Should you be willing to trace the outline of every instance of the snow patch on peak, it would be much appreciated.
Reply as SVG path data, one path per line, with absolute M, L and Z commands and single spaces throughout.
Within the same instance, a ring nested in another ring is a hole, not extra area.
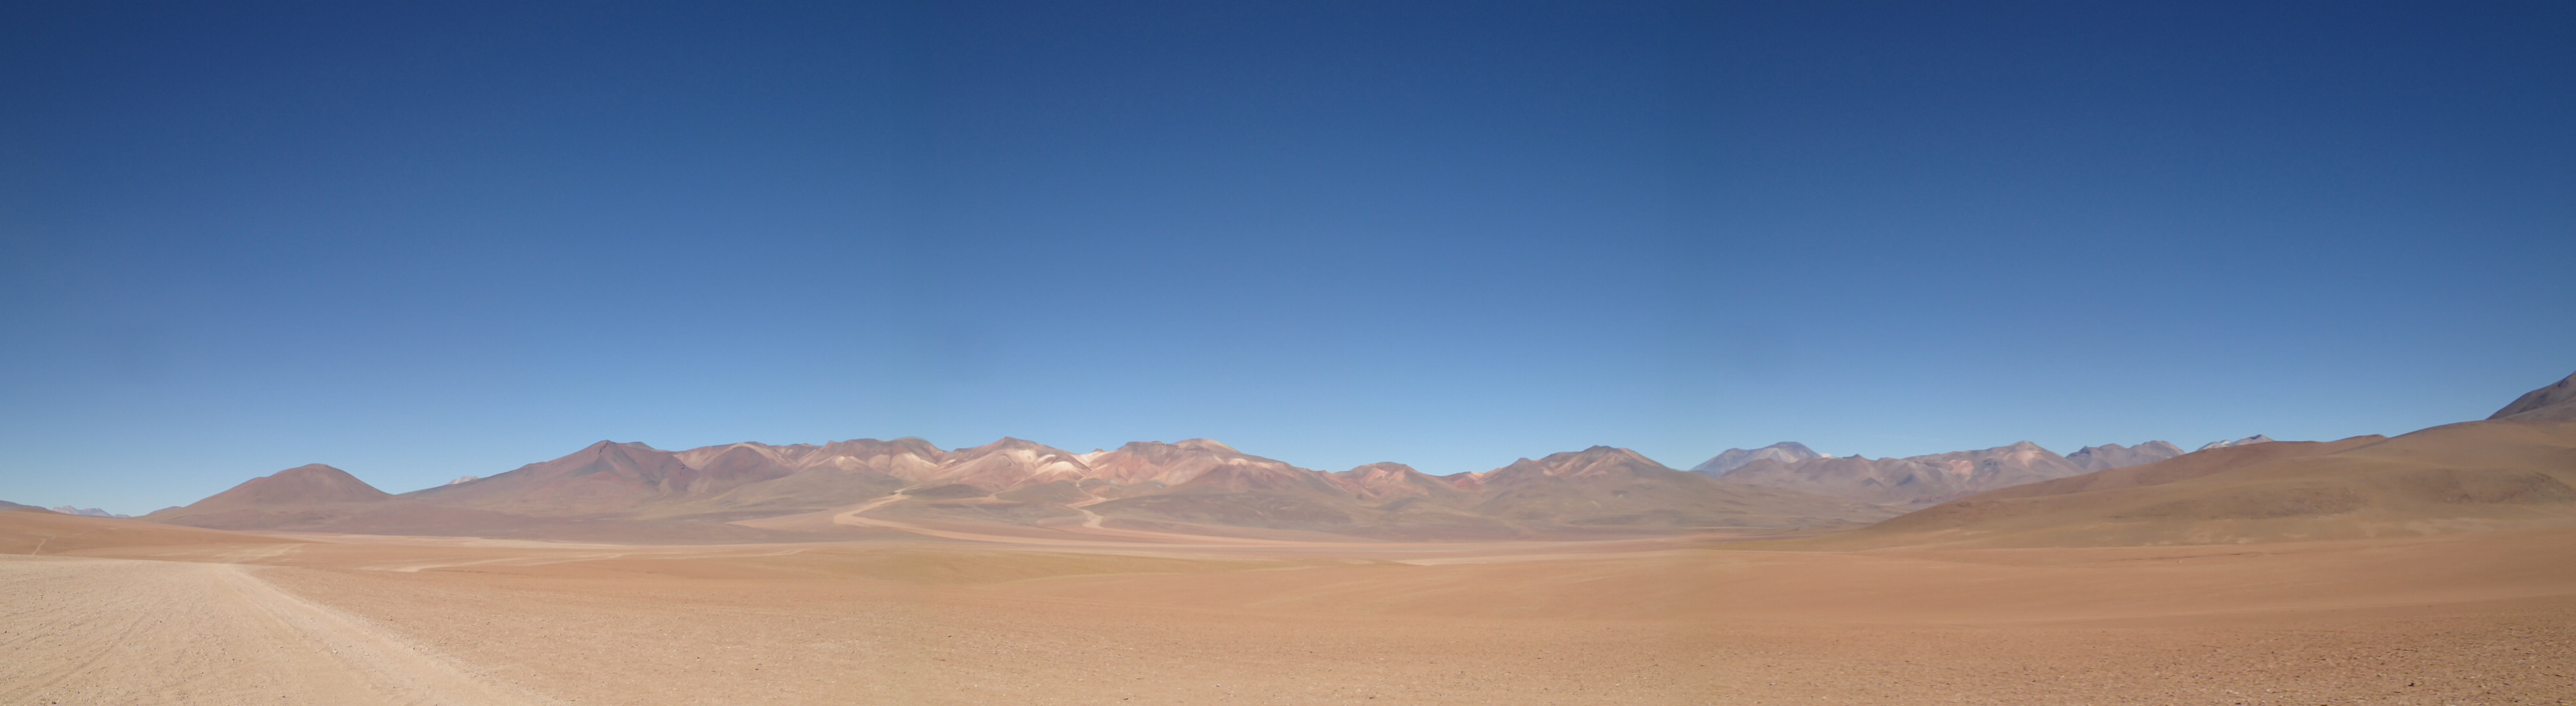
M 2261 434 L 2234 440 L 2213 441 L 2200 447 L 2194 451 L 2204 451 L 2213 449 L 2271 442 L 2275 440 Z

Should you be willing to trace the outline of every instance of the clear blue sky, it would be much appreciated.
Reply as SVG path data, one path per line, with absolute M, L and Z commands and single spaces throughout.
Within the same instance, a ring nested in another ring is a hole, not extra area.
M 499 3 L 313 3 L 256 9 L 19 2 L 0 13 L 0 500 L 148 512 L 295 464 L 329 462 L 395 492 L 554 457 L 603 438 L 667 447 L 916 435 L 952 448 L 1014 435 L 1075 450 L 1201 436 L 1316 469 L 1392 460 L 1447 474 L 1595 444 L 1623 445 L 1684 468 L 1726 448 L 1797 439 L 1831 454 L 1912 455 L 2032 440 L 2062 452 L 2090 443 L 2394 433 L 2476 417 L 2576 368 L 2576 15 L 2567 4 L 2141 3 L 2128 8 L 1791 3 L 1788 11 L 1626 3 L 1173 3 L 892 4 L 851 10 Z

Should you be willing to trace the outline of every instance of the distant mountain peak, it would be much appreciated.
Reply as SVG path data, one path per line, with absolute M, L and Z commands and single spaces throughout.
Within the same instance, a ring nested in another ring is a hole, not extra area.
M 2116 443 L 2084 447 L 2073 453 L 2066 455 L 2067 460 L 2088 471 L 2099 471 L 2114 468 L 2147 464 L 2182 455 L 2184 450 L 2168 441 L 2152 440 L 2128 448 Z
M 1596 444 L 1581 451 L 1554 453 L 1538 459 L 1522 458 L 1507 466 L 1487 472 L 1480 480 L 1485 483 L 1540 477 L 1575 479 L 1609 476 L 1625 476 L 1648 470 L 1671 470 L 1661 464 L 1631 449 Z
M 2083 473 L 2085 469 L 2033 442 L 2021 441 L 2008 445 L 1976 450 L 1873 460 L 1858 455 L 1836 458 L 1822 456 L 1789 461 L 1778 457 L 1751 458 L 1735 469 L 1711 476 L 1727 482 L 1778 487 L 1883 504 L 1925 504 L 1990 489 Z
M 394 497 L 339 469 L 323 464 L 308 464 L 252 479 L 186 507 L 195 510 L 214 509 L 293 507 L 331 503 L 384 501 Z
M 1394 462 L 1376 462 L 1355 467 L 1344 473 L 1359 475 L 1372 475 L 1414 473 L 1419 473 L 1416 469 L 1406 464 Z
M 2276 440 L 2260 434 L 2243 438 L 2232 440 L 2213 441 L 2200 447 L 2194 451 L 2204 451 L 2212 449 L 2263 443 L 2269 443 Z
M 1818 453 L 1798 442 L 1780 442 L 1755 449 L 1730 448 L 1705 462 L 1689 469 L 1693 472 L 1711 476 L 1720 476 L 1757 460 L 1767 459 L 1788 463 L 1819 458 L 1831 458 L 1827 455 Z
M 604 451 L 614 449 L 621 449 L 647 452 L 660 451 L 644 442 L 618 442 L 604 439 L 585 447 L 584 451 Z

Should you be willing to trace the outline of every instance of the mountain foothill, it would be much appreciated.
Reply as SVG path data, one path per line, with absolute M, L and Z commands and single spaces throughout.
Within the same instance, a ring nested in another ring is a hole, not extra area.
M 1082 454 L 1012 437 L 969 448 L 945 449 L 918 438 L 779 445 L 747 442 L 674 451 L 605 440 L 559 458 L 400 494 L 385 492 L 336 467 L 318 464 L 290 468 L 140 520 L 205 529 L 683 542 L 794 541 L 964 528 L 999 534 L 1096 531 L 1248 537 L 1335 537 L 1436 540 L 1714 533 L 1809 537 L 1779 540 L 1841 546 L 1957 545 L 1990 546 L 2199 544 L 2457 532 L 2576 522 L 2576 375 L 2523 396 L 2484 420 L 2440 426 L 2394 437 L 2360 436 L 2331 441 L 2278 441 L 2259 435 L 2207 444 L 2190 453 L 2167 441 L 2091 446 L 2063 456 L 2027 441 L 1984 449 L 1881 459 L 1823 454 L 1795 441 L 1726 451 L 1684 472 L 1625 448 L 1598 446 L 1519 460 L 1493 470 L 1435 476 L 1389 461 L 1329 473 L 1243 452 L 1215 440 L 1141 441 Z M 64 506 L 64 514 L 106 515 Z M 43 511 L 8 503 L 0 510 Z

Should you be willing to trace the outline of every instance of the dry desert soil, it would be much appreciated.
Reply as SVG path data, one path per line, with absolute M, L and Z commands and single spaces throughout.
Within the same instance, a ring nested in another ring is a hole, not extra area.
M 1765 549 L 1714 536 L 1574 542 L 1425 543 L 1260 541 L 1067 531 L 1061 538 L 903 535 L 829 543 L 669 546 L 334 535 L 251 535 L 12 511 L 5 529 L 62 543 L 0 557 L 0 704 L 2564 704 L 2576 699 L 2576 528 L 2225 546 L 1835 551 Z

